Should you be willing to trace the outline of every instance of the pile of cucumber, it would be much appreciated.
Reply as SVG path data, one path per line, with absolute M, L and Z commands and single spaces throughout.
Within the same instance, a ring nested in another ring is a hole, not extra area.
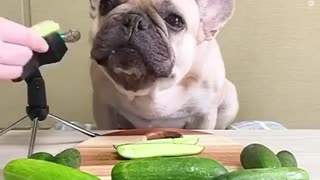
M 258 144 L 252 144 L 245 147 L 241 153 L 240 159 L 242 167 L 240 170 L 230 172 L 221 164 L 213 159 L 195 156 L 203 151 L 204 147 L 197 145 L 199 139 L 195 138 L 177 138 L 173 139 L 152 140 L 147 142 L 123 144 L 114 146 L 119 155 L 127 159 L 115 165 L 112 171 L 112 180 L 309 180 L 309 176 L 306 171 L 298 167 L 297 162 L 293 154 L 287 151 L 282 151 L 276 154 L 264 145 Z
M 81 157 L 80 153 L 77 149 L 71 148 L 69 148 L 59 153 L 54 156 L 52 154 L 45 152 L 38 152 L 33 154 L 28 158 L 32 159 L 43 160 L 47 161 L 52 162 L 66 166 L 77 169 L 79 169 L 81 165 Z
M 306 171 L 298 167 L 297 161 L 293 154 L 288 151 L 284 150 L 279 152 L 276 155 L 272 150 L 265 146 L 260 144 L 251 144 L 246 146 L 241 153 L 240 158 L 241 164 L 243 168 L 242 170 L 235 171 L 227 173 L 216 178 L 213 180 L 309 180 L 309 176 Z
M 233 171 L 228 171 L 223 165 L 214 159 L 196 156 L 204 150 L 204 147 L 198 145 L 199 138 L 189 137 L 182 137 L 178 138 L 151 140 L 134 143 L 127 143 L 114 145 L 116 152 L 125 159 L 114 165 L 111 174 L 113 180 L 309 180 L 309 176 L 306 171 L 298 167 L 298 163 L 293 154 L 288 151 L 281 151 L 276 154 L 271 150 L 265 146 L 260 144 L 252 144 L 247 146 L 243 149 L 239 158 L 242 166 L 239 170 Z M 4 176 L 5 180 L 102 180 L 94 175 L 80 171 L 81 160 L 80 152 L 72 148 L 63 151 L 54 156 L 51 154 L 43 152 L 33 154 L 30 158 L 12 160 L 4 167 Z

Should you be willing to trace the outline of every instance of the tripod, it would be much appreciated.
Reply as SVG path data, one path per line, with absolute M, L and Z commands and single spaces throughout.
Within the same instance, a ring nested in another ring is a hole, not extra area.
M 37 63 L 39 58 L 43 60 L 50 57 L 54 57 L 46 63 L 56 61 L 61 58 L 67 50 L 67 49 L 61 41 L 60 37 L 56 34 L 48 38 L 47 39 L 50 45 L 50 48 L 55 47 L 55 50 L 51 49 L 49 51 L 45 56 L 46 58 L 40 58 L 44 56 L 38 55 L 40 56 L 35 55 L 34 57 L 26 67 L 26 72 L 23 76 L 27 86 L 28 107 L 27 105 L 26 110 L 27 115 L 1 131 L 0 132 L 0 136 L 5 134 L 29 118 L 32 122 L 31 136 L 29 144 L 28 157 L 29 157 L 33 154 L 37 132 L 38 127 L 38 123 L 45 120 L 49 117 L 50 118 L 74 129 L 90 137 L 95 137 L 100 135 L 86 130 L 76 125 L 53 114 L 49 113 L 49 107 L 47 101 L 45 83 L 40 71 L 36 66 L 40 66 Z M 60 55 L 58 54 L 56 50 L 60 50 Z M 47 62 L 42 61 L 42 65 Z M 50 53 L 53 54 L 55 55 L 50 55 Z M 17 80 L 20 81 L 21 79 Z

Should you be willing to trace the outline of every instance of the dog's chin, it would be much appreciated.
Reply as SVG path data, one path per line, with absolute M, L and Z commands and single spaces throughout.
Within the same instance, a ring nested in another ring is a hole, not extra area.
M 158 77 L 147 68 L 143 60 L 143 56 L 138 53 L 135 49 L 128 47 L 122 47 L 122 48 L 111 50 L 112 51 L 108 57 L 99 63 L 100 66 L 104 72 L 113 82 L 118 87 L 125 91 L 129 91 L 137 95 L 145 95 L 150 93 L 151 89 L 157 88 L 158 90 L 162 90 L 167 88 L 170 86 L 168 81 L 172 82 L 175 76 L 171 74 L 168 76 Z

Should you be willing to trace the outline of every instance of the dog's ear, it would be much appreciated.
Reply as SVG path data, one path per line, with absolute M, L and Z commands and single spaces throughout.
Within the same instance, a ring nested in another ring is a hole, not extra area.
M 96 15 L 97 16 L 99 12 L 99 8 L 100 0 L 89 0 L 90 2 L 90 17 L 93 19 L 95 19 Z
M 232 16 L 233 15 L 235 3 L 234 0 L 196 0 L 197 3 L 199 7 L 201 22 L 203 33 L 205 39 L 212 39 L 218 32 L 228 21 Z

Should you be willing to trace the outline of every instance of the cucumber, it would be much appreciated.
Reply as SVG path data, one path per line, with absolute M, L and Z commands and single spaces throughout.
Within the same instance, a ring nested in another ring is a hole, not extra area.
M 251 169 L 241 170 L 228 173 L 222 175 L 215 178 L 212 179 L 214 180 L 309 180 L 309 176 L 307 172 L 305 170 L 293 167 L 286 167 L 282 168 L 269 168 Z
M 180 138 L 176 138 L 158 139 L 145 141 L 130 143 L 126 143 L 115 145 L 114 146 L 116 149 L 119 146 L 123 145 L 132 144 L 160 144 L 158 143 L 167 144 L 184 144 L 195 145 L 199 142 L 199 138 L 195 137 L 184 137 Z
M 54 162 L 55 158 L 52 154 L 45 152 L 38 152 L 33 154 L 28 158 L 33 159 L 42 160 L 52 162 Z
M 46 21 L 41 22 L 31 27 L 32 29 L 33 30 L 40 34 L 43 38 L 44 37 L 52 33 L 57 32 L 60 30 L 60 26 L 59 24 L 55 22 L 50 20 L 46 20 Z
M 4 179 L 7 180 L 102 180 L 97 177 L 93 175 L 65 166 L 51 162 L 41 160 L 29 159 L 16 159 L 8 162 L 4 168 Z
M 63 165 L 77 169 L 79 169 L 81 165 L 81 157 L 80 153 L 77 149 L 71 148 L 69 148 L 57 154 L 54 158 L 54 162 L 59 164 Z
M 111 172 L 112 180 L 212 180 L 213 178 L 221 175 L 227 173 L 227 171 L 225 167 L 216 161 L 212 159 L 200 157 L 165 157 L 163 158 L 151 158 L 131 160 L 121 162 L 116 164 L 113 168 Z
M 59 153 L 55 156 L 52 155 L 52 154 L 45 152 L 40 152 L 32 154 L 29 158 L 32 159 L 43 160 L 56 163 L 59 164 L 77 169 L 79 169 L 81 164 L 81 157 L 80 153 L 77 149 L 71 148 L 69 149 L 67 149 Z
M 171 157 L 182 156 L 195 155 L 199 154 L 204 150 L 203 146 L 194 145 L 182 144 L 163 144 L 160 143 L 156 144 L 129 144 L 117 146 L 116 149 L 117 153 L 124 158 L 131 159 L 145 158 L 158 157 Z
M 278 152 L 277 156 L 281 163 L 281 166 L 284 167 L 298 167 L 298 165 L 297 161 L 295 157 L 291 152 L 283 150 L 283 151 Z
M 277 168 L 281 167 L 281 163 L 275 153 L 265 146 L 260 144 L 251 144 L 244 148 L 240 156 L 241 163 L 244 169 L 263 168 Z

